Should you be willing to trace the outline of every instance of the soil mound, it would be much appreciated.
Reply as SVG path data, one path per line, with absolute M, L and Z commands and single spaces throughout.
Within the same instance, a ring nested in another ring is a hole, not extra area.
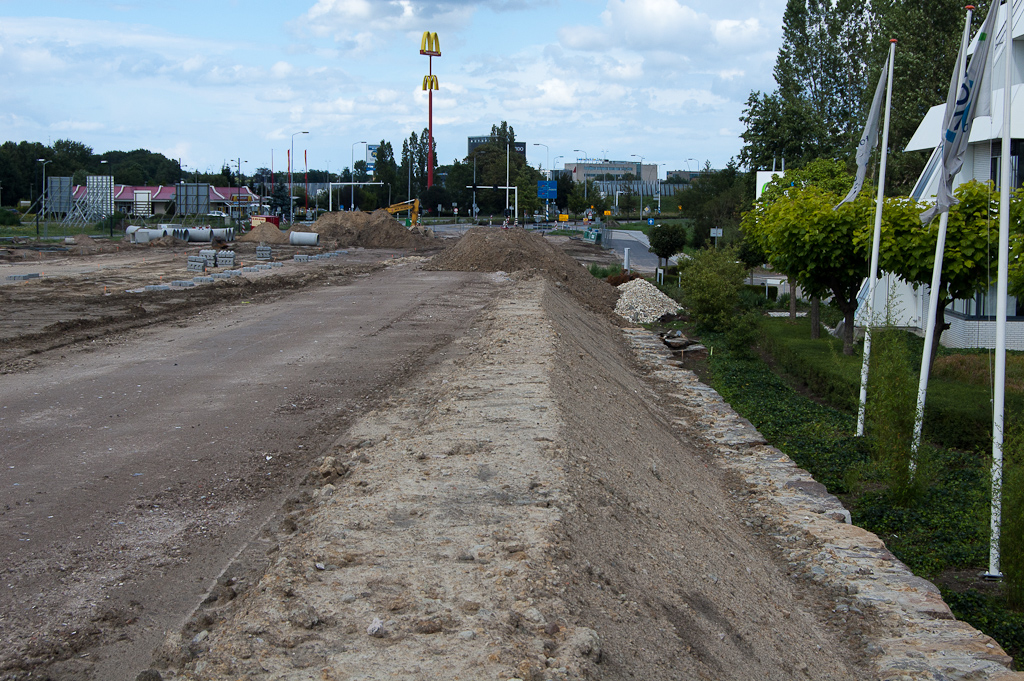
M 601 312 L 612 312 L 618 297 L 618 291 L 607 283 L 594 277 L 580 263 L 551 244 L 542 235 L 519 229 L 476 227 L 471 229 L 454 245 L 434 257 L 424 265 L 424 269 L 466 271 L 538 271 L 551 281 L 563 286 L 586 307 Z
M 262 242 L 270 244 L 285 244 L 289 243 L 289 232 L 280 230 L 278 226 L 268 222 L 264 222 L 259 224 L 249 232 L 243 235 L 236 237 L 236 241 L 251 242 Z
M 147 242 L 146 247 L 171 247 L 184 246 L 188 242 L 178 239 L 172 235 L 169 235 Z
M 417 231 L 411 231 L 401 224 L 394 216 L 381 208 L 370 214 L 358 211 L 328 213 L 320 217 L 312 226 L 312 231 L 317 232 L 322 238 L 337 240 L 339 246 L 344 247 L 360 246 L 366 248 L 394 248 L 411 249 L 437 247 L 439 243 L 436 239 L 430 238 Z
M 75 242 L 74 246 L 70 249 L 72 253 L 79 255 L 90 255 L 94 254 L 115 252 L 118 249 L 116 245 L 106 240 L 98 241 L 85 234 L 78 234 L 73 237 Z

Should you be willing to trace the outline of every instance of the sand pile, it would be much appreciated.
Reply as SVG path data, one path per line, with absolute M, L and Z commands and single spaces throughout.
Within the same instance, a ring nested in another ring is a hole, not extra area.
M 536 270 L 550 280 L 563 285 L 580 302 L 591 309 L 602 312 L 611 312 L 614 308 L 619 294 L 616 288 L 594 277 L 577 261 L 547 241 L 542 235 L 519 229 L 476 227 L 469 230 L 456 244 L 434 257 L 424 265 L 424 269 L 466 271 L 499 271 L 510 272 Z
M 90 255 L 94 254 L 115 252 L 117 249 L 117 245 L 109 241 L 105 240 L 98 241 L 85 234 L 74 235 L 75 245 L 70 247 L 70 252 L 79 255 Z
M 393 216 L 383 209 L 379 209 L 370 214 L 359 211 L 347 212 L 334 212 L 323 215 L 312 225 L 312 229 L 326 239 L 337 240 L 339 246 L 344 247 L 359 246 L 366 248 L 427 248 L 439 246 L 439 241 L 409 230 Z
M 261 242 L 271 244 L 285 244 L 289 243 L 289 232 L 280 230 L 278 226 L 268 222 L 264 222 L 259 224 L 249 232 L 243 235 L 235 237 L 237 241 L 250 242 Z
M 169 235 L 150 241 L 143 245 L 147 247 L 172 247 L 185 246 L 188 242 L 178 239 L 171 235 Z

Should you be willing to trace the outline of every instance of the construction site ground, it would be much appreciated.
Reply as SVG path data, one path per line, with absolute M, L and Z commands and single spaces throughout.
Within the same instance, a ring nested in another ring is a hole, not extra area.
M 609 256 L 581 242 L 496 230 L 475 230 L 457 243 L 425 239 L 413 248 L 361 249 L 306 263 L 290 259 L 310 249 L 273 246 L 283 266 L 192 287 L 147 292 L 144 286 L 185 278 L 185 261 L 199 246 L 90 247 L 81 253 L 11 254 L 0 265 L 0 450 L 0 575 L 0 679 L 682 679 L 1015 679 L 1002 652 L 987 638 L 954 622 L 927 584 L 906 573 L 876 537 L 847 524 L 832 500 L 658 348 L 657 339 L 614 316 L 615 290 L 590 276 L 576 259 L 607 263 Z M 255 242 L 233 245 L 243 263 L 254 258 Z M 39 278 L 9 282 L 6 274 L 39 273 Z

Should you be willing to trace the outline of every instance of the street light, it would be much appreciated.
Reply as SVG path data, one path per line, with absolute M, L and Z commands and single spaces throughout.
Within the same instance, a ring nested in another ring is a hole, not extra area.
M 291 154 L 289 160 L 289 193 L 290 215 L 289 220 L 290 224 L 294 224 L 294 207 L 293 176 L 294 154 L 294 136 L 301 134 L 309 134 L 308 131 L 301 131 L 291 134 Z
M 241 212 L 241 193 L 242 185 L 241 164 L 243 161 L 240 157 L 237 160 L 237 183 L 238 187 L 235 202 L 238 209 L 238 218 L 240 222 L 242 217 Z M 248 161 L 244 161 L 244 162 L 248 163 Z
M 639 199 L 638 208 L 638 219 L 642 219 L 643 207 L 642 205 L 643 201 L 642 197 L 643 195 L 643 166 L 644 156 L 635 154 L 631 154 L 631 157 L 636 157 L 640 159 L 638 175 L 638 195 Z
M 584 194 L 585 202 L 587 199 L 587 192 L 586 175 L 586 171 L 585 173 L 586 168 L 584 167 L 583 179 L 584 189 Z M 584 154 L 584 162 L 588 156 L 585 150 L 575 149 L 572 151 L 577 152 Z
M 549 153 L 549 149 L 548 145 L 541 143 L 533 143 L 534 146 L 544 146 L 546 150 L 546 164 L 549 157 L 550 159 Z M 550 167 L 549 170 L 550 172 Z
M 354 182 L 355 178 L 354 159 L 354 146 L 357 144 L 366 144 L 366 141 L 360 141 L 352 144 L 351 147 L 351 170 L 353 183 L 351 186 L 351 200 L 349 209 L 352 210 L 354 209 Z
M 43 164 L 42 169 L 42 182 L 41 205 L 41 212 L 43 213 L 44 227 L 46 223 L 46 185 L 45 166 L 53 160 L 46 160 L 41 158 L 37 160 Z M 37 212 L 37 217 L 36 221 L 37 227 L 37 238 L 39 233 L 38 224 L 39 216 Z

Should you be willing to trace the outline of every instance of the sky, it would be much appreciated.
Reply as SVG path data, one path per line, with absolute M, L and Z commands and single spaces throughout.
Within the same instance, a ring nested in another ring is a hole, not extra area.
M 297 170 L 307 167 L 338 171 L 365 156 L 364 142 L 389 141 L 399 158 L 403 139 L 428 127 L 427 94 L 421 87 L 431 61 L 419 53 L 423 31 L 437 32 L 442 55 L 431 60 L 440 86 L 433 96 L 433 127 L 439 164 L 467 157 L 467 137 L 488 134 L 492 125 L 507 121 L 527 147 L 527 161 L 538 169 L 559 168 L 582 157 L 659 163 L 659 178 L 668 170 L 721 168 L 741 150 L 739 118 L 751 90 L 774 91 L 773 72 L 786 0 L 179 0 L 170 3 L 147 0 L 0 0 L 0 142 L 79 140 L 95 151 L 149 149 L 181 161 L 186 170 L 217 171 L 226 163 L 248 175 L 260 167 L 286 168 L 288 151 L 294 142 Z

